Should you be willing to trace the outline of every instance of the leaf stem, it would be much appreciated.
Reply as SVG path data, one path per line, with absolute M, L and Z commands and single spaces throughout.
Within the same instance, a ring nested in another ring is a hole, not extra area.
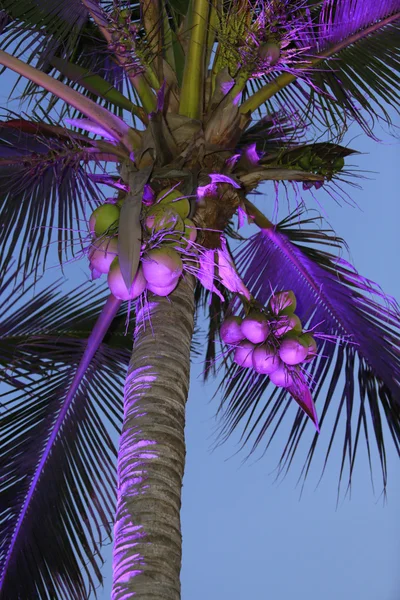
M 130 151 L 134 149 L 133 130 L 122 120 L 103 107 L 92 101 L 70 87 L 25 63 L 13 56 L 1 50 L 0 51 L 0 63 L 47 90 L 67 103 L 71 105 L 93 121 L 101 126 L 117 140 L 119 141 Z
M 189 46 L 184 69 L 182 88 L 180 101 L 179 114 L 195 119 L 201 118 L 203 111 L 203 106 L 205 58 L 209 4 L 209 0 L 194 0 L 191 18 L 191 34 L 189 42 Z
M 246 213 L 254 222 L 260 229 L 269 230 L 273 230 L 275 226 L 273 224 L 254 204 L 245 197 L 243 197 L 243 201 Z
M 88 339 L 86 348 L 79 364 L 72 382 L 68 390 L 57 419 L 53 427 L 40 461 L 33 476 L 22 507 L 19 516 L 18 520 L 8 547 L 8 551 L 3 564 L 2 577 L 0 581 L 0 591 L 5 578 L 7 568 L 15 548 L 18 537 L 27 512 L 30 508 L 32 499 L 35 493 L 36 487 L 51 451 L 54 444 L 57 439 L 71 404 L 84 376 L 84 375 L 119 309 L 122 302 L 110 294 Z

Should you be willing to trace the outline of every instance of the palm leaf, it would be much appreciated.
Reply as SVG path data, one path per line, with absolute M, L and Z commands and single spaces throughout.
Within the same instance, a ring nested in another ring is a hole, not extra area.
M 250 127 L 244 130 L 237 144 L 237 148 L 240 149 L 251 144 L 255 143 L 258 151 L 268 153 L 275 153 L 279 151 L 284 147 L 290 146 L 292 147 L 299 143 L 304 136 L 306 130 L 304 125 L 299 118 L 297 121 L 293 116 L 281 111 L 280 113 L 270 114 L 263 117 Z
M 296 72 L 294 77 L 281 76 L 277 73 L 271 73 L 251 82 L 245 94 L 249 95 L 252 88 L 271 87 L 271 92 L 266 100 L 266 106 L 269 112 L 282 108 L 297 111 L 301 110 L 308 123 L 315 126 L 319 123 L 322 129 L 331 128 L 340 133 L 349 121 L 356 120 L 370 136 L 376 119 L 391 123 L 388 106 L 398 112 L 400 83 L 399 73 L 400 61 L 400 47 L 399 40 L 400 14 L 397 0 L 343 0 L 339 2 L 324 0 L 311 13 L 307 11 L 299 20 L 299 31 L 297 47 L 305 49 L 311 58 L 329 56 L 317 63 L 314 68 Z M 282 84 L 282 88 L 275 96 L 274 81 Z
M 325 460 L 326 465 L 339 421 L 344 420 L 343 452 L 339 480 L 340 486 L 346 461 L 348 462 L 350 484 L 359 442 L 363 432 L 369 450 L 371 425 L 367 417 L 369 411 L 382 469 L 383 485 L 386 485 L 386 456 L 382 430 L 383 420 L 387 421 L 396 449 L 400 452 L 400 409 L 399 396 L 400 374 L 400 310 L 395 301 L 386 297 L 375 284 L 359 275 L 347 262 L 328 252 L 329 247 L 342 248 L 343 243 L 330 232 L 308 227 L 315 224 L 312 219 L 302 220 L 297 212 L 277 225 L 276 229 L 265 229 L 251 238 L 236 254 L 236 264 L 245 284 L 258 301 L 265 304 L 271 296 L 271 290 L 292 289 L 298 300 L 297 313 L 305 328 L 315 330 L 319 347 L 319 358 L 306 368 L 320 418 L 322 432 L 329 408 L 335 413 L 335 420 Z M 251 452 L 263 441 L 268 428 L 275 425 L 266 443 L 268 447 L 291 404 L 285 391 L 274 389 L 265 400 L 262 395 L 273 387 L 266 378 L 232 364 L 228 369 L 220 386 L 223 391 L 221 409 L 224 413 L 223 435 L 227 435 L 244 420 L 243 444 L 255 436 Z M 302 411 L 298 410 L 281 457 L 280 469 L 289 468 L 302 436 L 306 432 L 307 421 Z M 302 473 L 306 478 L 318 441 L 318 436 L 314 435 Z M 357 380 L 360 398 L 356 396 Z
M 119 400 L 129 358 L 130 336 L 123 336 L 121 329 L 125 315 L 122 310 L 105 342 L 98 349 L 72 398 L 69 390 L 85 349 L 88 335 L 104 301 L 104 294 L 92 284 L 83 286 L 64 297 L 56 283 L 27 303 L 32 284 L 19 283 L 15 275 L 9 275 L 3 284 L 2 293 L 8 291 L 8 301 L 3 302 L 0 338 L 0 374 L 11 389 L 1 395 L 4 411 L 2 417 L 3 447 L 1 540 L 0 576 L 2 596 L 24 599 L 57 597 L 62 598 L 87 598 L 101 580 L 101 544 L 111 536 L 115 499 L 115 448 L 109 430 L 120 431 L 122 404 Z
M 195 302 L 197 319 L 201 313 L 206 314 L 206 330 L 200 330 L 196 332 L 197 339 L 201 340 L 201 347 L 205 347 L 204 358 L 204 366 L 203 377 L 205 382 L 210 375 L 215 375 L 219 341 L 218 332 L 223 321 L 229 310 L 230 301 L 232 301 L 232 293 L 217 281 L 213 283 L 221 295 L 226 299 L 224 303 L 218 294 L 213 294 L 197 281 L 195 292 Z
M 23 265 L 26 273 L 33 268 L 37 270 L 41 260 L 44 267 L 52 239 L 56 237 L 60 262 L 70 256 L 74 256 L 74 244 L 78 242 L 82 249 L 87 232 L 85 213 L 88 207 L 94 208 L 99 200 L 99 193 L 88 177 L 81 161 L 88 157 L 81 137 L 60 128 L 60 132 L 44 125 L 28 124 L 24 121 L 0 122 L 0 213 L 3 225 L 0 234 L 0 247 L 2 255 L 3 265 L 7 265 L 12 258 L 17 259 L 18 267 Z M 39 135 L 31 130 L 36 127 Z
M 37 69 L 54 76 L 56 72 L 53 60 L 73 60 L 81 67 L 105 78 L 110 85 L 117 88 L 120 93 L 126 92 L 129 101 L 131 94 L 130 88 L 126 88 L 124 70 L 112 61 L 112 53 L 108 50 L 106 42 L 99 32 L 97 26 L 89 20 L 87 10 L 82 2 L 75 0 L 71 3 L 63 0 L 50 3 L 27 0 L 17 3 L 4 0 L 1 4 L 3 10 L 10 18 L 3 34 L 2 49 L 12 48 L 12 52 L 17 56 L 23 55 L 28 64 L 34 62 Z M 40 106 L 48 112 L 57 104 L 59 100 L 33 82 L 29 82 L 22 93 L 22 98 L 35 99 L 34 108 Z M 78 84 L 73 87 L 95 101 L 97 96 Z M 111 102 L 106 100 L 103 105 L 121 116 L 123 112 Z M 63 82 L 67 82 L 67 76 L 61 75 L 57 78 Z M 135 3 L 138 16 L 138 4 Z M 47 108 L 45 98 L 49 100 Z

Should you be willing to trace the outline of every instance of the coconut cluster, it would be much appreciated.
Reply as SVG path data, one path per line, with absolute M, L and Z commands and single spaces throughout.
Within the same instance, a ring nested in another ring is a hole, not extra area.
M 159 193 L 153 205 L 146 210 L 143 219 L 143 234 L 148 243 L 144 245 L 145 249 L 141 257 L 139 267 L 130 290 L 126 286 L 121 271 L 118 258 L 118 228 L 122 199 L 115 204 L 107 202 L 100 206 L 92 213 L 89 223 L 90 232 L 94 238 L 89 254 L 90 267 L 94 278 L 107 273 L 109 287 L 114 296 L 122 300 L 133 300 L 142 294 L 146 289 L 160 296 L 167 296 L 176 288 L 183 271 L 183 264 L 180 252 L 195 242 L 197 232 L 194 223 L 187 218 L 190 211 L 190 202 L 175 190 L 164 189 Z
M 236 316 L 229 316 L 223 323 L 220 329 L 220 335 L 223 342 L 232 347 L 234 352 L 233 357 L 234 362 L 242 367 L 254 369 L 257 373 L 268 375 L 273 383 L 279 387 L 290 387 L 293 383 L 300 364 L 309 362 L 315 358 L 317 351 L 316 341 L 311 334 L 303 332 L 301 322 L 295 312 L 297 302 L 293 292 L 289 290 L 274 294 L 270 301 L 266 310 L 252 310 L 243 318 Z

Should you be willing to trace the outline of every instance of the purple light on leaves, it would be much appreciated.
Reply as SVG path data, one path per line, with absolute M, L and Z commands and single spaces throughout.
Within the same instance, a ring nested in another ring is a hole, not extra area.
M 74 127 L 93 133 L 102 137 L 114 143 L 119 141 L 117 138 L 112 136 L 109 132 L 105 130 L 100 126 L 88 119 L 74 119 L 66 118 L 65 122 Z

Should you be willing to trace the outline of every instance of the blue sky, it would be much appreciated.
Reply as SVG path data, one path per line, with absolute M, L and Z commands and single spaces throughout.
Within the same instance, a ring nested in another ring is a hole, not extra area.
M 187 462 L 184 482 L 182 515 L 183 541 L 182 600 L 265 600 L 288 600 L 294 597 L 309 600 L 330 600 L 360 598 L 364 600 L 397 600 L 400 596 L 400 576 L 397 569 L 400 556 L 400 527 L 398 517 L 400 498 L 399 463 L 392 447 L 388 444 L 389 483 L 387 504 L 382 500 L 379 460 L 374 451 L 375 495 L 372 490 L 365 444 L 361 442 L 351 498 L 342 499 L 336 507 L 336 496 L 341 453 L 341 436 L 337 441 L 322 482 L 316 489 L 324 456 L 323 452 L 318 452 L 301 498 L 296 482 L 306 455 L 306 444 L 300 446 L 299 454 L 287 478 L 278 484 L 274 480 L 274 470 L 286 440 L 284 427 L 264 457 L 257 454 L 243 465 L 246 452 L 238 453 L 238 435 L 213 451 L 217 399 L 212 400 L 216 385 L 201 383 L 202 364 L 194 363 L 187 412 Z M 359 209 L 348 205 L 338 206 L 322 191 L 317 193 L 336 232 L 350 244 L 352 262 L 363 275 L 379 283 L 388 294 L 400 298 L 398 221 L 400 217 L 398 186 L 399 147 L 395 139 L 378 131 L 384 141 L 380 146 L 354 128 L 348 138 L 350 145 L 364 154 L 348 160 L 359 167 L 370 180 L 361 181 L 363 190 L 348 190 Z M 110 599 L 111 581 L 111 546 L 104 552 L 108 559 L 104 567 L 106 588 L 98 594 L 101 600 Z M 75 288 L 78 279 L 87 278 L 83 262 L 69 266 L 68 272 Z M 272 187 L 266 187 L 265 197 L 260 201 L 269 217 L 272 213 L 273 201 Z M 10 89 L 12 79 L 6 73 L 2 78 L 1 104 L 5 103 L 4 90 Z M 342 422 L 339 434 L 344 435 Z

